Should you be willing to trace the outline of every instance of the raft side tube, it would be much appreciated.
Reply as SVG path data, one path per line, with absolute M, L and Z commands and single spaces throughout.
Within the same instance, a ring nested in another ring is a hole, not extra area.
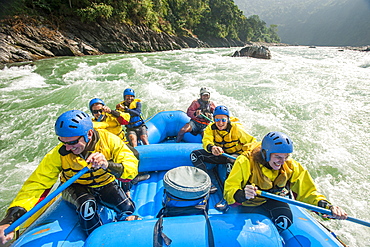
M 306 209 L 292 205 L 290 205 L 292 211 L 294 216 L 294 220 L 292 225 L 286 230 L 281 233 L 281 235 L 284 239 L 285 243 L 284 247 L 309 246 L 320 246 L 324 247 L 343 246 L 335 237 L 316 220 L 310 214 Z
M 220 247 L 225 246 L 272 247 L 283 247 L 280 236 L 273 224 L 267 217 L 255 214 L 225 214 L 223 215 L 215 215 L 209 217 L 211 222 L 215 246 Z M 86 241 L 85 246 L 91 247 L 104 246 L 134 246 L 138 247 L 143 246 L 153 246 L 153 233 L 155 224 L 158 220 L 155 219 L 137 221 L 121 222 L 111 223 L 100 227 L 91 234 Z M 208 231 L 206 221 L 204 215 L 194 215 L 190 216 L 167 217 L 163 218 L 163 232 L 172 240 L 171 247 L 181 247 L 185 246 L 208 247 Z
M 202 147 L 201 143 L 170 143 L 166 144 L 153 144 L 142 146 L 137 146 L 136 149 L 139 153 L 139 172 L 149 172 L 154 171 L 169 170 L 181 166 L 193 166 L 193 165 L 190 159 L 190 153 L 194 150 L 203 148 Z
M 77 246 L 83 246 L 86 238 L 86 233 L 83 232 L 79 226 L 76 210 L 65 201 L 60 198 L 52 204 L 46 211 L 21 234 L 19 239 L 12 243 L 11 247 L 20 246 L 24 247 L 29 246 L 31 247 L 36 246 Z
M 175 139 L 179 131 L 184 125 L 190 121 L 190 118 L 182 111 L 179 110 L 175 111 L 163 111 L 156 114 L 152 117 L 147 120 L 146 121 L 147 130 L 148 134 L 148 139 L 150 144 L 155 144 L 160 143 L 164 141 L 169 138 Z M 191 143 L 201 143 L 202 138 L 199 134 L 195 136 L 187 132 L 183 137 L 182 142 Z

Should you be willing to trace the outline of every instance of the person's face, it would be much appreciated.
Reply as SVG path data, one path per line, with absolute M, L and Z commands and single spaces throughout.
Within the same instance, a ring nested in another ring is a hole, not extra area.
M 224 115 L 216 115 L 214 118 L 215 123 L 216 127 L 220 130 L 223 130 L 227 128 L 228 120 L 228 116 Z
M 125 102 L 130 104 L 130 103 L 134 101 L 135 97 L 132 95 L 125 95 Z
M 205 93 L 201 95 L 201 99 L 204 101 L 209 101 L 210 97 L 210 95 L 211 94 Z
M 95 103 L 94 105 L 93 103 L 91 110 L 92 108 L 92 113 L 95 118 L 100 118 L 98 117 L 102 114 L 103 110 L 102 111 L 103 105 L 99 103 Z
M 75 136 L 73 137 L 58 137 L 59 141 L 63 142 L 65 147 L 67 151 L 71 151 L 75 154 L 77 155 L 82 153 L 84 150 L 87 144 L 83 136 Z M 91 139 L 92 134 L 92 130 L 89 130 L 88 135 L 88 139 Z
M 269 165 L 275 170 L 279 170 L 281 167 L 289 157 L 291 155 L 288 153 L 272 153 L 271 155 L 270 153 L 270 158 Z

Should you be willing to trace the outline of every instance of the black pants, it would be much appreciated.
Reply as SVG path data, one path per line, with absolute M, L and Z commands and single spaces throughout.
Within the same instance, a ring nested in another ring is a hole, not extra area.
M 239 213 L 256 213 L 264 215 L 272 220 L 278 231 L 281 232 L 289 228 L 293 222 L 293 216 L 290 208 L 288 204 L 286 203 L 268 199 L 267 202 L 259 206 L 238 206 L 235 210 Z M 230 213 L 234 211 L 233 209 Z
M 116 180 L 106 185 L 98 188 L 91 188 L 77 184 L 73 184 L 63 191 L 62 196 L 63 199 L 71 203 L 76 207 L 79 217 L 80 223 L 85 232 L 89 234 L 95 229 L 103 224 L 97 211 L 97 202 L 112 209 L 117 213 L 117 220 L 123 220 L 134 212 L 135 208 L 134 204 L 126 195 L 122 189 L 117 183 Z
M 213 164 L 222 164 L 231 163 L 227 157 L 221 155 L 217 156 L 216 156 L 211 153 L 210 153 L 203 149 L 198 149 L 200 150 L 196 150 L 192 151 L 190 155 L 191 161 L 195 167 L 199 168 L 206 172 L 208 171 L 204 162 L 210 163 Z

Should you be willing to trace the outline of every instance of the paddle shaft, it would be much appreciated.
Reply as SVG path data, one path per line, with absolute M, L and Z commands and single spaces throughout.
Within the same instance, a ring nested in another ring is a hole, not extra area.
M 214 121 L 203 114 L 201 113 L 200 115 L 204 117 L 206 119 L 212 123 L 214 122 Z
M 257 194 L 265 197 L 279 201 L 298 206 L 314 211 L 325 214 L 332 215 L 332 213 L 330 210 L 316 206 L 305 203 L 287 198 L 283 197 L 273 194 L 263 191 L 257 190 Z M 368 222 L 348 216 L 347 219 L 349 221 L 364 225 L 370 227 L 370 222 Z M 222 153 L 222 155 L 228 158 L 235 159 L 233 160 L 237 159 L 235 157 L 225 153 Z
M 12 232 L 19 226 L 23 223 L 30 217 L 54 198 L 58 195 L 69 186 L 84 174 L 89 171 L 89 167 L 85 167 L 81 170 L 71 178 L 69 179 L 49 195 L 44 199 L 41 201 L 30 210 L 14 222 L 6 229 L 4 231 L 4 235 L 7 235 Z
M 233 156 L 226 153 L 224 153 L 220 154 L 226 157 L 231 159 L 236 160 L 236 157 Z
M 332 215 L 332 214 L 331 210 L 316 206 L 305 203 L 295 200 L 277 195 L 268 192 L 257 190 L 257 194 L 262 196 L 265 197 L 290 204 L 291 204 L 305 208 L 314 211 L 318 212 L 323 214 Z M 349 221 L 364 225 L 370 227 L 370 222 L 368 222 L 348 216 L 347 219 Z

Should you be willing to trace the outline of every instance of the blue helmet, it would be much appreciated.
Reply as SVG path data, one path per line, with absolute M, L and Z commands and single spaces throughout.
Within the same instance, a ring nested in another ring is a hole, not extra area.
M 98 98 L 95 98 L 91 100 L 89 104 L 89 108 L 92 113 L 92 106 L 97 103 L 102 104 L 103 106 L 105 105 L 104 101 Z
M 128 88 L 124 90 L 123 95 L 124 100 L 125 98 L 126 95 L 131 95 L 135 97 L 135 93 L 133 89 L 129 88 Z
M 217 115 L 225 115 L 229 117 L 229 111 L 227 107 L 222 105 L 218 106 L 217 106 L 214 111 L 213 114 L 214 118 Z
M 281 132 L 270 132 L 264 137 L 262 141 L 261 152 L 263 158 L 268 162 L 270 161 L 270 154 L 273 153 L 292 153 L 293 151 L 293 143 L 289 137 L 285 134 Z
M 91 119 L 89 115 L 86 113 L 79 110 L 70 110 L 60 115 L 56 121 L 55 126 L 55 132 L 57 136 L 62 137 L 66 137 L 83 136 L 86 143 L 89 142 L 88 135 L 88 131 L 93 128 L 93 124 Z

